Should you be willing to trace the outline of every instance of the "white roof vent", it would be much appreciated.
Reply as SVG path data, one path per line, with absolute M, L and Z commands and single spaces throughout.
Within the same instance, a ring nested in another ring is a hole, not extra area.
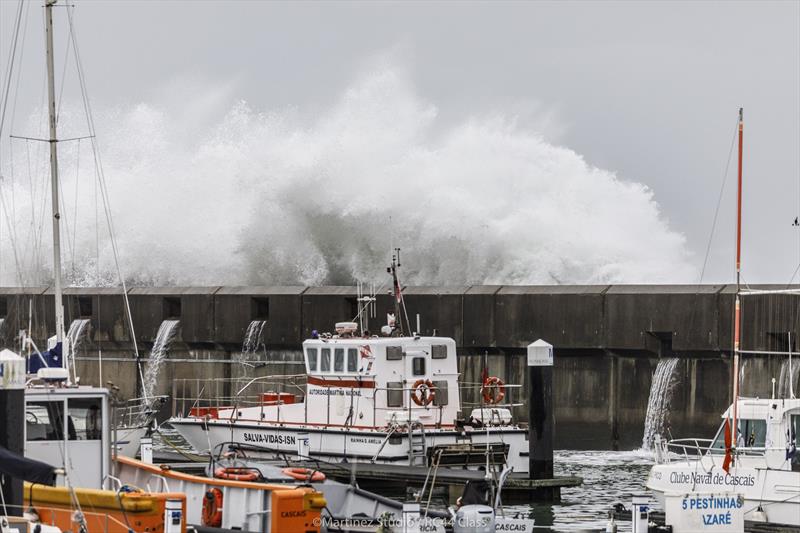
M 338 335 L 344 335 L 349 334 L 351 335 L 356 333 L 359 325 L 355 322 L 339 322 L 335 324 L 335 330 Z
M 42 380 L 48 382 L 65 382 L 70 378 L 67 369 L 60 367 L 47 367 L 45 368 L 40 368 L 37 372 L 37 377 Z

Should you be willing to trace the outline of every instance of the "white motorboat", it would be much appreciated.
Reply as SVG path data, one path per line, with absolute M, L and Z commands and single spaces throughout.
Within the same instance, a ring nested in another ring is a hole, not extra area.
M 681 439 L 660 443 L 656 455 L 657 464 L 650 471 L 646 485 L 663 507 L 666 495 L 701 493 L 740 493 L 744 499 L 743 511 L 745 520 L 762 521 L 800 526 L 800 453 L 796 449 L 796 437 L 800 432 L 800 399 L 777 399 L 739 398 L 736 459 L 727 471 L 723 468 L 726 454 L 726 422 L 732 417 L 733 405 L 722 416 L 723 422 L 714 440 Z

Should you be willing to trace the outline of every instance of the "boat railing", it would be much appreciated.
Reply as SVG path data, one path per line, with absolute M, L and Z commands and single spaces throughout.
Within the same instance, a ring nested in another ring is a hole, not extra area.
M 656 447 L 661 446 L 661 449 L 656 451 L 657 455 L 664 462 L 671 462 L 672 459 L 679 457 L 686 460 L 693 460 L 705 455 L 710 450 L 713 443 L 713 439 L 683 438 L 654 443 Z
M 198 378 L 177 379 L 173 381 L 172 396 L 172 416 L 181 417 L 240 418 L 241 409 L 259 407 L 258 416 L 250 416 L 264 422 L 284 422 L 280 411 L 290 404 L 303 403 L 303 422 L 309 423 L 308 402 L 305 401 L 307 378 L 305 374 L 209 380 Z M 482 383 L 460 383 L 457 399 L 450 397 L 442 404 L 441 399 L 446 396 L 442 390 L 430 403 L 418 405 L 411 399 L 416 389 L 405 384 L 400 387 L 351 387 L 352 377 L 342 376 L 326 376 L 327 384 L 314 386 L 324 389 L 325 414 L 322 420 L 317 412 L 312 414 L 313 423 L 342 424 L 341 415 L 334 415 L 335 409 L 331 398 L 338 396 L 332 389 L 358 391 L 347 394 L 354 402 L 356 397 L 370 400 L 373 424 L 377 427 L 387 427 L 398 423 L 403 424 L 426 418 L 433 418 L 430 423 L 436 425 L 453 424 L 455 412 L 445 413 L 446 407 L 456 404 L 459 411 L 465 407 L 481 408 L 486 410 L 484 423 L 488 425 L 502 425 L 511 423 L 506 416 L 505 420 L 496 410 L 524 405 L 510 401 L 521 389 L 521 385 L 511 384 L 505 386 L 505 401 L 493 403 L 483 401 Z M 462 403 L 461 399 L 464 391 L 475 390 L 481 401 Z M 353 414 L 344 420 L 344 425 L 359 425 Z M 265 409 L 273 407 L 275 420 L 267 419 Z M 337 386 L 337 381 L 346 381 L 349 385 Z
M 156 416 L 169 397 L 165 395 L 146 398 L 133 398 L 123 402 L 118 403 L 114 407 L 116 423 L 117 427 L 131 427 L 148 425 Z
M 34 511 L 39 515 L 43 514 L 42 511 L 46 511 L 50 518 L 49 522 L 40 522 L 43 524 L 56 527 L 58 523 L 64 524 L 69 523 L 76 525 L 75 519 L 77 515 L 75 509 L 69 508 L 47 506 L 40 503 L 34 503 L 30 505 L 18 505 L 10 504 L 6 502 L 5 507 L 9 509 L 20 509 L 19 516 Z M 111 533 L 117 531 L 130 531 L 130 525 L 107 513 L 88 511 L 82 508 L 79 514 L 83 517 L 84 523 L 91 524 L 90 533 Z M 97 527 L 102 527 L 102 530 L 98 530 Z M 16 531 L 13 527 L 11 531 Z
M 182 417 L 208 414 L 213 415 L 224 409 L 239 409 L 251 407 L 263 407 L 267 405 L 282 405 L 295 402 L 296 398 L 305 396 L 306 374 L 278 375 L 221 379 L 187 378 L 172 380 L 172 415 Z
M 670 463 L 676 460 L 693 461 L 705 456 L 711 458 L 713 464 L 715 456 L 725 456 L 725 449 L 722 447 L 714 446 L 715 441 L 711 439 L 684 438 L 661 442 L 661 453 L 659 455 L 660 462 Z M 774 450 L 783 450 L 783 448 L 777 447 L 769 448 L 762 446 L 739 446 L 736 450 L 736 456 L 753 457 L 763 456 L 767 451 Z

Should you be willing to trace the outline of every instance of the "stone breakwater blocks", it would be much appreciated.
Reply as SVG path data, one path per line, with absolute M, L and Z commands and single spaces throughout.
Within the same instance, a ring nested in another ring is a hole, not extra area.
M 703 493 L 693 492 L 682 494 L 672 494 L 666 496 L 665 507 L 666 516 L 665 523 L 673 527 L 673 533 L 704 532 L 722 532 L 731 533 L 744 531 L 744 497 L 740 494 L 728 492 L 722 493 Z

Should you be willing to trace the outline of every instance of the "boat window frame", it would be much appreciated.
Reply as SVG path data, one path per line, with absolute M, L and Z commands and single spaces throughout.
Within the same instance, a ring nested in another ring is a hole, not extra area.
M 345 347 L 335 347 L 333 350 L 333 373 L 344 373 L 345 365 Z
M 431 347 L 431 359 L 446 359 L 448 355 L 447 344 L 433 344 Z
M 416 356 L 412 358 L 411 365 L 412 371 L 412 375 L 416 377 L 421 376 L 426 376 L 426 358 L 423 356 Z M 421 370 L 418 369 L 418 364 L 421 360 Z
M 398 345 L 392 345 L 390 346 L 386 346 L 386 361 L 397 361 L 402 360 L 404 351 L 402 346 Z
M 29 401 L 25 401 L 25 414 L 26 418 L 25 437 L 25 442 L 50 442 L 63 441 L 65 437 L 64 431 L 66 419 L 66 400 L 63 398 L 59 399 L 53 399 Z M 29 406 L 36 406 L 40 408 L 44 408 L 47 414 L 48 420 L 45 431 L 45 437 L 41 438 L 31 439 L 28 429 L 28 414 L 32 414 L 37 421 L 36 425 L 45 425 L 38 422 L 37 416 L 29 411 Z M 60 408 L 59 417 L 53 417 L 57 404 L 60 404 Z M 54 420 L 58 420 L 58 424 L 53 423 Z M 71 438 L 73 432 L 68 431 Z
M 320 348 L 320 359 L 319 372 L 331 373 L 331 348 L 327 347 Z
M 433 406 L 447 406 L 449 402 L 449 389 L 447 380 L 438 380 L 433 382 L 435 389 L 435 394 L 433 402 Z
M 744 424 L 744 430 L 743 435 L 747 435 L 752 430 L 760 429 L 760 435 L 756 435 L 756 438 L 762 437 L 762 441 L 756 441 L 751 445 L 745 440 L 743 445 L 738 445 L 738 430 L 736 440 L 736 448 L 746 455 L 763 455 L 765 452 L 767 429 L 767 421 L 762 418 L 747 418 L 741 417 L 737 419 L 737 425 L 740 430 Z M 724 419 L 714 438 L 709 445 L 707 453 L 720 454 L 725 454 L 724 432 L 726 421 Z M 759 428 L 751 427 L 751 425 L 757 425 L 762 426 Z
M 404 384 L 401 380 L 396 382 L 387 382 L 386 389 L 387 407 L 394 408 L 400 408 L 404 407 Z M 398 399 L 400 401 L 392 401 Z
M 318 368 L 318 347 L 307 347 L 306 350 L 306 355 L 307 367 L 309 372 L 316 372 Z
M 346 355 L 346 368 L 348 373 L 353 373 L 358 372 L 359 349 L 355 347 L 348 347 Z

